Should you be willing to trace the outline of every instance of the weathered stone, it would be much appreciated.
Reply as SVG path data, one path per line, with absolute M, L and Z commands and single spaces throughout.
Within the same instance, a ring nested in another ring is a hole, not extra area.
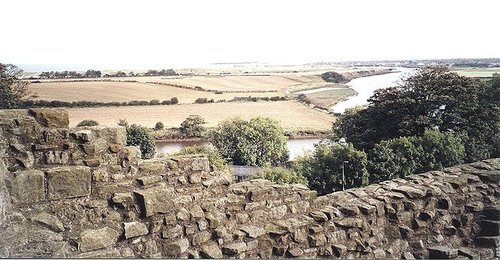
M 458 250 L 458 254 L 459 256 L 463 256 L 469 259 L 479 259 L 478 255 L 474 253 L 470 250 L 466 248 L 459 248 Z
M 206 242 L 210 240 L 212 235 L 208 232 L 207 231 L 203 231 L 203 232 L 198 233 L 193 236 L 192 242 L 193 246 L 197 246 Z
M 287 207 L 286 205 L 282 205 L 271 209 L 270 212 L 269 217 L 272 219 L 276 219 L 284 217 L 287 213 L 288 208 Z
M 67 111 L 63 109 L 45 108 L 34 108 L 29 110 L 29 112 L 35 119 L 38 123 L 46 127 L 57 128 L 68 128 L 69 123 L 69 119 Z
M 180 208 L 182 209 L 179 209 L 176 215 L 176 217 L 178 220 L 185 221 L 189 221 L 190 219 L 190 215 L 189 211 L 188 211 L 184 208 Z
M 325 245 L 327 241 L 327 239 L 325 235 L 320 233 L 321 234 L 317 234 L 311 235 L 309 237 L 309 245 L 312 247 L 316 247 Z
M 173 210 L 173 203 L 172 190 L 168 190 L 162 186 L 158 186 L 160 187 L 155 187 L 147 189 L 134 191 L 139 200 L 139 204 L 141 207 L 141 211 L 144 216 L 148 217 L 153 215 L 157 213 L 168 213 Z
M 343 218 L 345 219 L 335 220 L 334 223 L 340 226 L 347 227 L 353 227 L 362 228 L 363 226 L 363 222 L 361 219 L 353 218 Z
M 439 259 L 450 259 L 454 258 L 458 256 L 458 250 L 456 249 L 451 248 L 442 246 L 436 246 L 428 248 L 429 252 L 429 256 L 430 258 Z
M 164 255 L 174 257 L 179 257 L 184 253 L 186 252 L 189 247 L 189 240 L 186 238 L 170 243 L 166 243 L 163 245 L 163 249 L 162 251 Z
M 407 186 L 401 186 L 394 188 L 393 191 L 401 192 L 410 198 L 419 198 L 425 196 L 425 192 L 419 189 Z
M 222 252 L 218 245 L 217 244 L 212 242 L 213 243 L 208 243 L 202 246 L 201 248 L 201 252 L 200 252 L 203 257 L 213 259 L 218 259 L 223 258 Z
M 232 256 L 240 254 L 245 252 L 247 248 L 247 247 L 246 243 L 242 242 L 236 242 L 238 243 L 233 243 L 222 247 L 222 252 L 226 255 Z
M 288 254 L 293 257 L 299 257 L 303 255 L 304 253 L 304 251 L 302 249 L 298 248 L 291 248 L 293 249 L 288 249 Z
M 113 203 L 120 204 L 124 207 L 125 207 L 132 204 L 133 202 L 133 198 L 132 194 L 127 192 L 128 193 L 114 193 L 112 200 Z
M 484 206 L 482 202 L 478 201 L 474 201 L 474 202 L 467 203 L 465 206 L 465 209 L 470 212 L 479 212 L 483 210 Z
M 162 232 L 162 238 L 171 240 L 179 238 L 183 235 L 183 230 L 182 226 L 178 225 L 175 226 L 175 227 L 167 229 Z
M 125 237 L 126 239 L 140 236 L 148 234 L 148 232 L 149 232 L 147 227 L 144 223 L 136 222 L 129 222 L 124 224 Z
M 46 226 L 52 230 L 57 232 L 61 232 L 64 231 L 64 227 L 61 221 L 55 216 L 45 213 L 40 213 L 31 217 L 31 220 L 34 222 L 40 223 Z
M 159 182 L 162 181 L 162 176 L 158 175 L 152 175 L 150 176 L 145 176 L 138 178 L 137 179 L 140 185 L 146 186 L 154 184 Z
M 288 247 L 287 245 L 284 245 L 280 246 L 273 246 L 273 247 L 272 251 L 273 255 L 280 257 L 283 257 L 287 251 Z
M 120 234 L 115 230 L 108 227 L 103 227 L 105 228 L 90 230 L 88 229 L 81 232 L 80 237 L 80 251 L 85 252 L 91 251 L 108 247 L 114 245 L 118 238 Z
M 328 217 L 323 212 L 319 211 L 314 211 L 309 214 L 309 215 L 318 222 L 324 222 L 328 220 Z
M 243 226 L 239 229 L 243 231 L 248 235 L 248 237 L 252 238 L 256 238 L 260 236 L 265 234 L 266 232 L 265 230 L 259 227 L 253 226 Z
M 74 256 L 74 258 L 92 259 L 96 259 L 113 258 L 127 257 L 125 254 L 125 256 L 121 254 L 120 253 L 117 249 L 103 249 L 105 250 L 101 250 L 90 252 L 82 253 Z M 130 256 L 134 256 L 133 251 Z
M 192 207 L 190 211 L 191 217 L 194 219 L 201 219 L 205 217 L 205 215 L 202 209 L 199 205 L 196 205 Z
M 48 195 L 49 199 L 53 200 L 57 200 L 67 198 L 72 198 L 86 196 L 90 195 L 91 187 L 91 173 L 89 167 L 77 166 L 61 166 L 63 167 L 58 167 L 47 170 Z
M 334 252 L 337 257 L 342 257 L 346 255 L 347 251 L 347 247 L 345 245 L 339 244 L 335 244 L 331 246 Z
M 16 184 L 15 188 L 17 192 L 15 198 L 18 203 L 33 203 L 40 202 L 45 200 L 45 194 L 44 173 L 40 171 L 34 170 L 29 170 L 23 171 L 16 172 L 15 184 Z
M 414 231 L 412 229 L 405 225 L 400 225 L 399 228 L 400 234 L 401 232 L 401 237 L 404 239 L 408 239 L 412 237 L 414 235 Z

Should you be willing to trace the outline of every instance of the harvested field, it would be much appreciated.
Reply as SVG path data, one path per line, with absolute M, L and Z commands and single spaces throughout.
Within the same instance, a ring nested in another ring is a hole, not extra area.
M 38 95 L 37 99 L 44 100 L 55 100 L 71 102 L 80 100 L 102 102 L 124 102 L 134 100 L 144 100 L 148 101 L 154 99 L 163 100 L 167 100 L 173 97 L 177 97 L 180 103 L 192 103 L 198 98 L 214 99 L 215 101 L 223 99 L 228 100 L 238 97 L 245 96 L 261 97 L 282 96 L 282 94 L 277 92 L 239 93 L 229 93 L 217 94 L 210 92 L 187 89 L 169 86 L 143 83 L 108 81 L 82 81 L 80 82 L 54 82 L 32 83 L 29 88 Z
M 230 91 L 285 91 L 296 86 L 318 82 L 326 83 L 318 76 L 313 75 L 287 74 L 284 76 L 273 74 L 264 74 L 260 75 L 247 75 L 249 76 L 239 75 L 235 76 L 231 75 L 203 76 L 177 77 L 167 77 L 156 79 L 156 82 L 181 85 L 192 88 L 200 87 L 207 90 Z M 135 78 L 139 81 L 151 81 L 151 79 L 143 78 Z
M 356 94 L 356 91 L 350 88 L 340 88 L 336 89 L 333 89 L 305 95 L 314 105 L 328 110 L 329 109 L 338 102 L 348 97 Z
M 256 102 L 197 104 L 187 104 L 171 106 L 144 106 L 122 107 L 92 108 L 82 108 L 68 109 L 70 120 L 70 126 L 74 126 L 79 122 L 85 119 L 92 119 L 97 121 L 103 125 L 116 125 L 119 119 L 125 119 L 130 123 L 136 123 L 148 127 L 153 127 L 156 122 L 160 121 L 164 123 L 166 127 L 179 127 L 182 121 L 190 115 L 199 115 L 204 118 L 207 123 L 207 127 L 215 126 L 221 121 L 225 119 L 237 116 L 247 120 L 254 117 L 260 116 L 273 118 L 279 121 L 285 129 L 294 130 L 329 130 L 335 119 L 333 116 L 310 108 L 295 101 L 284 101 L 280 102 Z

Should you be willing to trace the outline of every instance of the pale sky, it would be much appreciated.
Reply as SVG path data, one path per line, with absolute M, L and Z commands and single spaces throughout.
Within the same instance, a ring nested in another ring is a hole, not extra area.
M 319 1 L 311 0 L 296 1 L 258 0 L 175 0 L 170 1 L 76 0 L 2 0 L 0 4 L 1 33 L 0 44 L 0 63 L 54 65 L 55 64 L 81 65 L 85 68 L 107 69 L 162 68 L 188 67 L 220 62 L 263 62 L 275 64 L 299 64 L 312 62 L 331 61 L 395 59 L 466 58 L 500 57 L 499 20 L 500 0 L 449 1 L 445 0 L 364 0 Z

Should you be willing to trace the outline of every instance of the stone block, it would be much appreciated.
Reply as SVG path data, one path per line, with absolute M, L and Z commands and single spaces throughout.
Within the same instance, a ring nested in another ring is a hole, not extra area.
M 129 223 L 124 223 L 124 234 L 126 239 L 140 236 L 148 234 L 148 230 L 147 226 L 143 223 L 139 222 L 127 222 Z
M 18 203 L 33 203 L 40 202 L 45 200 L 45 193 L 44 174 L 42 171 L 34 170 L 29 170 L 23 171 L 16 172 L 15 179 L 16 191 L 16 198 Z
M 158 213 L 168 213 L 174 210 L 173 205 L 173 201 L 174 197 L 172 195 L 174 191 L 163 186 L 159 186 L 152 188 L 134 191 L 134 193 L 137 197 L 139 201 L 138 203 L 141 210 L 141 214 L 147 217 L 151 216 Z
M 218 245 L 216 243 L 212 242 L 213 243 L 208 243 L 202 246 L 201 249 L 200 254 L 201 252 L 202 257 L 213 259 L 218 259 L 223 258 L 222 252 Z
M 162 181 L 162 176 L 158 175 L 153 175 L 151 176 L 145 176 L 138 178 L 137 179 L 140 185 L 147 186 L 157 183 L 161 181 Z
M 64 166 L 60 167 L 54 168 L 47 170 L 48 196 L 50 200 L 55 200 L 67 198 L 72 198 L 86 196 L 90 195 L 91 189 L 91 172 L 89 167 L 79 166 Z
M 45 213 L 40 213 L 30 217 L 33 222 L 39 223 L 47 227 L 52 230 L 57 232 L 61 232 L 64 231 L 64 227 L 61 221 L 55 216 Z
M 193 246 L 197 246 L 202 244 L 210 240 L 212 236 L 211 233 L 210 233 L 206 231 L 202 231 L 204 232 L 200 232 L 193 235 L 192 242 Z
M 80 251 L 83 252 L 93 251 L 99 249 L 105 248 L 114 245 L 118 238 L 120 234 L 115 230 L 108 227 L 106 227 L 99 229 L 92 229 L 94 230 L 89 229 L 82 231 L 80 235 Z
M 30 115 L 34 117 L 37 122 L 43 126 L 53 128 L 68 128 L 69 123 L 69 119 L 67 111 L 63 109 L 43 108 L 34 108 L 29 110 Z
M 443 246 L 436 246 L 428 248 L 429 254 L 429 258 L 434 259 L 450 259 L 454 258 L 458 256 L 458 250 L 456 249 L 451 248 Z
M 245 252 L 247 248 L 247 247 L 246 243 L 242 242 L 236 242 L 238 243 L 233 243 L 222 247 L 222 250 L 225 255 L 234 256 Z
M 265 234 L 267 232 L 262 228 L 254 226 L 243 226 L 239 228 L 242 231 L 246 233 L 248 237 L 252 238 L 256 238 L 260 236 Z
M 182 254 L 186 252 L 189 247 L 189 239 L 185 238 L 174 242 L 168 243 L 163 244 L 162 253 L 167 256 L 179 258 Z
M 96 251 L 83 253 L 73 256 L 75 258 L 90 259 L 94 259 L 115 258 L 126 257 L 122 255 L 121 255 L 119 251 L 116 249 L 103 249 L 105 250 L 100 250 Z M 133 252 L 132 255 L 130 256 L 133 256 Z
M 420 198 L 425 196 L 426 194 L 426 192 L 420 189 L 408 186 L 401 186 L 394 188 L 391 190 L 405 194 L 408 197 L 413 199 L 414 198 Z

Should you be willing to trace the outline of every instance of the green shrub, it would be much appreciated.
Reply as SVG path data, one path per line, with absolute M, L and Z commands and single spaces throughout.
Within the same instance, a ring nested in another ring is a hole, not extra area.
M 265 179 L 280 184 L 300 184 L 307 185 L 307 179 L 300 174 L 294 171 L 281 167 L 270 167 L 266 168 L 261 169 L 253 175 L 252 174 L 252 179 Z
M 155 147 L 154 140 L 149 133 L 147 129 L 141 126 L 134 124 L 126 128 L 127 135 L 127 145 L 135 146 L 139 146 L 141 151 L 141 155 L 143 159 L 148 159 L 153 157 L 155 153 Z
M 208 145 L 198 146 L 194 146 L 184 147 L 177 153 L 175 155 L 201 154 L 203 154 L 207 155 L 212 172 L 213 171 L 225 171 L 229 170 L 229 167 L 227 163 L 222 157 L 218 150 L 212 145 Z
M 88 126 L 96 126 L 100 124 L 98 122 L 94 120 L 87 119 L 82 121 L 77 124 L 77 127 Z
M 160 130 L 164 129 L 164 124 L 161 122 L 157 122 L 155 125 L 154 130 Z

